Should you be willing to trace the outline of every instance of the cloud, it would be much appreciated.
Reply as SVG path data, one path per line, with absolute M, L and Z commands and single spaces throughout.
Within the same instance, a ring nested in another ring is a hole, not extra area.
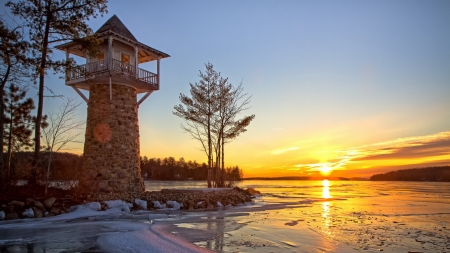
M 298 150 L 298 147 L 288 147 L 290 148 L 285 148 L 273 150 L 271 153 L 275 155 L 279 155 L 280 154 L 291 151 Z
M 305 171 L 312 172 L 319 171 L 321 167 L 325 165 L 329 167 L 334 171 L 339 171 L 351 173 L 351 171 L 365 170 L 374 172 L 390 170 L 397 168 L 408 168 L 422 166 L 429 166 L 446 165 L 450 164 L 450 131 L 429 135 L 408 137 L 356 147 L 346 150 L 336 151 L 336 157 L 323 163 L 305 163 L 293 165 L 291 171 Z M 389 161 L 393 160 L 396 165 L 395 166 Z
M 360 152 L 357 157 L 355 157 L 351 160 L 356 161 L 382 160 L 397 159 L 407 159 L 416 158 L 435 157 L 445 155 L 450 155 L 450 132 L 444 132 L 436 134 L 423 136 L 418 136 L 399 139 L 389 142 L 379 143 L 364 147 Z

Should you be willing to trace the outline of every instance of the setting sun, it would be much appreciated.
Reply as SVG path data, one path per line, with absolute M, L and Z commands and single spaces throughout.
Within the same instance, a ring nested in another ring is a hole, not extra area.
M 327 176 L 331 173 L 332 169 L 328 166 L 324 164 L 320 169 L 320 171 L 321 175 L 326 176 Z

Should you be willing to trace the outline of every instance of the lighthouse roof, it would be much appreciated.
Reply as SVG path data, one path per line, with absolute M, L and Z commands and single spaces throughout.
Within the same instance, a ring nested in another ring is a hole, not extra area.
M 136 38 L 134 36 L 122 22 L 116 15 L 114 15 L 104 23 L 95 33 L 99 34 L 110 31 L 127 38 L 136 42 L 138 42 Z

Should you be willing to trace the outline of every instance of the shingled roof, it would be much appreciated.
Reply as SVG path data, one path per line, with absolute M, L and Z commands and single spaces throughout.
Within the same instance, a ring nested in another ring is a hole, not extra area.
M 110 19 L 105 22 L 96 32 L 98 34 L 103 33 L 109 31 L 111 31 L 120 35 L 136 42 L 138 42 L 136 38 L 133 35 L 128 29 L 116 15 L 113 15 Z

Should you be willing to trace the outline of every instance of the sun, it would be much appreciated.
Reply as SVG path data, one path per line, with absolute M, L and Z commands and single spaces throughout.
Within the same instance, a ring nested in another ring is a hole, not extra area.
M 327 176 L 331 173 L 332 169 L 328 166 L 325 164 L 320 168 L 320 172 L 322 176 Z

